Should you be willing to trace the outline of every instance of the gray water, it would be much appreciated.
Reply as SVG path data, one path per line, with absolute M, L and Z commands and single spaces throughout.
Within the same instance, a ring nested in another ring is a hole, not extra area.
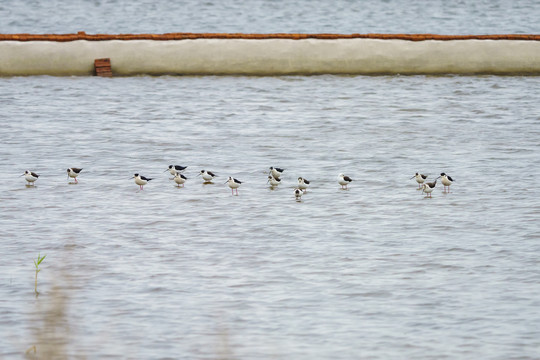
M 277 0 L 216 1 L 184 0 L 180 1 L 150 0 L 47 0 L 1 0 L 0 5 L 0 33 L 73 33 L 79 31 L 90 33 L 155 33 L 180 32 L 303 33 L 426 33 L 449 34 L 473 34 L 540 33 L 540 0 L 462 0 L 458 1 L 436 0 L 420 0 L 412 1 L 390 0 L 377 1 L 361 0 L 297 0 L 293 1 Z
M 87 77 L 0 77 L 0 359 L 78 359 L 540 359 L 540 336 L 540 191 L 536 180 L 540 177 L 540 82 L 537 77 L 447 76 L 173 77 L 91 78 Z M 90 32 L 335 32 L 538 33 L 538 2 L 323 2 L 200 2 L 4 1 L 0 3 L 0 33 Z M 444 171 L 456 180 L 447 194 L 439 183 L 429 200 L 410 178 L 416 171 L 428 174 L 431 181 Z M 176 188 L 165 171 L 170 164 L 187 165 L 185 188 Z M 269 166 L 284 167 L 283 184 L 272 191 L 265 182 Z M 311 180 L 311 187 L 298 203 L 292 193 L 298 175 Z M 39 253 L 47 255 L 38 274 L 38 297 L 34 292 L 34 263 Z M 202 168 L 219 174 L 214 184 L 204 185 L 197 175 Z M 243 181 L 236 197 L 224 183 L 229 175 Z M 152 179 L 142 192 L 130 177 L 137 172 Z M 67 167 L 83 167 L 78 185 L 66 178 Z M 34 186 L 26 186 L 22 174 L 26 169 L 41 174 Z M 341 190 L 336 178 L 341 171 L 354 179 L 348 190 Z
M 0 153 L 2 253 L 0 289 L 2 358 L 18 358 L 49 325 L 42 318 L 59 292 L 69 300 L 60 323 L 69 326 L 64 352 L 94 358 L 367 358 L 528 358 L 540 358 L 539 207 L 539 84 L 537 77 L 316 77 L 141 77 L 112 79 L 35 77 L 2 79 L 2 145 Z M 428 200 L 410 178 L 417 171 L 428 173 L 431 180 L 444 170 L 455 179 L 449 195 L 439 185 Z M 188 166 L 185 188 L 177 189 L 165 171 L 170 163 Z M 266 173 L 269 166 L 284 167 L 283 184 L 274 191 L 266 186 Z M 311 180 L 312 186 L 298 203 L 292 191 L 299 175 Z M 35 299 L 33 263 L 39 252 L 47 255 L 38 278 L 39 297 Z M 84 168 L 77 185 L 69 184 L 64 170 L 72 165 Z M 213 185 L 204 185 L 196 173 L 206 168 L 220 175 Z M 130 178 L 135 171 L 153 179 L 141 192 Z M 27 168 L 41 175 L 34 187 L 27 187 L 21 175 Z M 235 197 L 223 182 L 231 175 L 244 182 Z M 341 190 L 336 176 L 342 171 L 354 179 L 348 190 Z

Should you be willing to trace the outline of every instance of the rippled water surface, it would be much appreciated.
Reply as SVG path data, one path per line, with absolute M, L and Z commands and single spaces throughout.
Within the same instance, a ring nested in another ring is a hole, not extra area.
M 55 329 L 55 351 L 88 358 L 290 358 L 301 359 L 324 358 L 467 358 L 540 358 L 539 214 L 540 130 L 539 80 L 534 77 L 361 77 L 318 76 L 314 77 L 139 77 L 128 78 L 54 77 L 5 78 L 1 80 L 0 215 L 2 245 L 0 269 L 0 355 L 14 359 Z M 444 194 L 439 182 L 431 200 L 424 197 L 410 178 L 418 170 L 433 179 L 443 170 L 455 178 L 450 193 Z M 169 164 L 187 165 L 185 189 L 176 188 L 165 171 Z M 265 183 L 269 166 L 285 167 L 282 186 L 273 191 Z M 299 175 L 311 180 L 311 188 L 298 203 L 292 191 Z M 39 252 L 47 255 L 38 278 L 39 298 L 35 298 L 33 262 Z M 219 174 L 214 184 L 204 185 L 196 173 L 205 168 Z M 41 175 L 35 187 L 27 187 L 21 175 L 27 168 Z M 130 177 L 136 172 L 154 178 L 141 192 Z M 68 184 L 66 167 L 83 167 L 78 185 Z M 234 197 L 224 182 L 231 175 L 244 182 Z M 348 191 L 340 189 L 336 176 L 342 171 L 354 179 Z
M 300 77 L 163 77 L 102 78 L 84 77 L 0 77 L 0 357 L 4 359 L 459 359 L 540 359 L 540 189 L 540 80 L 536 77 L 320 76 Z M 0 33 L 90 32 L 320 32 L 538 33 L 538 1 L 399 2 L 330 1 L 173 2 L 139 1 L 1 1 L 0 6 Z M 431 181 L 444 171 L 456 180 L 447 194 L 439 183 L 429 200 L 410 178 L 416 171 L 428 174 Z M 165 171 L 170 164 L 187 165 L 185 188 L 176 188 Z M 265 182 L 269 166 L 284 167 L 283 184 L 272 191 Z M 311 187 L 298 203 L 292 193 L 298 175 L 311 180 Z M 204 168 L 219 174 L 214 184 L 204 185 L 197 173 Z M 33 260 L 46 253 L 38 278 L 39 297 L 34 294 L 35 276 Z M 154 179 L 141 192 L 131 178 L 135 172 Z M 68 167 L 83 167 L 78 184 L 70 184 L 65 172 Z M 229 175 L 244 181 L 235 197 L 224 183 Z M 341 171 L 354 179 L 348 190 L 341 190 L 336 178 Z M 24 170 L 41 174 L 35 186 L 25 187 Z
M 296 33 L 418 33 L 463 34 L 540 33 L 539 12 L 540 2 L 536 0 L 463 0 L 459 1 L 429 0 L 406 1 L 396 0 L 373 1 L 361 0 L 357 1 L 345 0 L 300 0 L 292 1 L 276 0 L 214 1 L 184 0 L 180 1 L 128 0 L 29 0 L 25 1 L 11 0 L 1 0 L 0 5 L 0 33 L 73 33 L 81 30 L 90 33 L 146 33 L 189 32 Z

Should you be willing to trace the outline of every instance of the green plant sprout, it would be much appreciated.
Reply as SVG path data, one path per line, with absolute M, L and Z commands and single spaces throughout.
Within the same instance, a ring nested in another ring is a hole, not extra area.
M 37 261 L 33 259 L 36 270 L 35 271 L 35 292 L 37 295 L 37 278 L 38 274 L 41 270 L 40 268 L 39 270 L 39 265 L 40 265 L 47 255 L 45 255 L 42 257 L 41 258 L 39 252 L 38 255 Z

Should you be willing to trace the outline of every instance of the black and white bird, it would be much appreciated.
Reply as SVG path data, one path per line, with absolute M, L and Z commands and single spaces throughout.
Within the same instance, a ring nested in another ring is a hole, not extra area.
M 143 186 L 147 184 L 148 182 L 148 181 L 152 180 L 151 178 L 147 178 L 137 173 L 131 178 L 133 178 L 135 179 L 135 183 L 140 186 L 140 190 L 143 190 Z
M 39 175 L 34 172 L 27 170 L 20 176 L 24 176 L 27 182 L 27 185 L 34 185 L 34 183 L 38 178 L 41 175 Z
M 198 176 L 202 176 L 203 180 L 206 182 L 210 182 L 215 178 L 213 177 L 217 177 L 217 175 L 216 175 L 210 171 L 205 170 L 201 170 Z
M 228 177 L 227 183 L 230 188 L 231 188 L 232 194 L 234 194 L 234 190 L 236 189 L 236 195 L 238 195 L 238 189 L 242 182 L 234 178 L 230 177 Z
M 187 167 L 188 166 L 173 165 L 169 165 L 167 170 L 166 170 L 163 172 L 169 171 L 172 176 L 176 175 L 176 173 L 181 172 L 183 172 Z
M 347 187 L 349 183 L 353 181 L 349 176 L 346 176 L 342 173 L 341 172 L 338 176 L 338 183 L 341 185 L 342 189 L 348 189 Z
M 298 202 L 301 198 L 304 192 L 300 189 L 299 188 L 295 188 L 294 193 L 296 199 Z
M 275 178 L 280 178 L 282 174 L 284 171 L 285 170 L 280 168 L 274 167 L 270 167 L 270 171 L 271 175 Z
M 427 197 L 431 198 L 432 197 L 431 194 L 436 186 L 437 180 L 436 178 L 434 182 L 431 182 L 425 183 L 421 186 L 423 186 L 423 188 L 422 192 L 427 194 L 426 198 Z
M 275 187 L 282 183 L 280 178 L 276 178 L 271 175 L 268 175 L 268 179 L 267 183 L 269 183 L 271 187 Z
M 439 174 L 441 175 L 437 178 L 441 178 L 441 181 L 443 185 L 443 192 L 450 192 L 450 186 L 454 181 L 451 177 L 443 172 L 443 173 Z M 449 189 L 446 189 L 447 188 Z
M 179 188 L 181 184 L 182 186 L 183 188 L 185 183 L 187 179 L 184 175 L 179 173 L 180 172 L 176 172 L 174 178 L 175 183 L 179 185 L 178 186 Z
M 298 189 L 303 190 L 304 193 L 306 193 L 308 188 L 311 182 L 301 177 L 298 177 Z
M 421 189 L 422 189 L 422 185 L 427 178 L 427 175 L 421 174 L 416 172 L 414 176 L 409 179 L 411 179 L 415 178 L 415 179 L 418 184 L 418 190 Z
M 68 181 L 70 177 L 71 178 L 74 178 L 76 184 L 77 182 L 78 184 L 77 177 L 80 173 L 82 169 L 83 168 L 69 168 L 67 169 Z

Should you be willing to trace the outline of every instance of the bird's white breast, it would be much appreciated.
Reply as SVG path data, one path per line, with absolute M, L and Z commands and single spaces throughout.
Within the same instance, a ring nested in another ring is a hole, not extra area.
M 138 185 L 146 185 L 147 183 L 147 181 L 140 178 L 135 178 L 135 183 Z
M 424 183 L 423 188 L 424 192 L 429 193 L 433 191 L 435 189 L 428 186 L 430 185 L 425 184 Z
M 448 186 L 452 184 L 452 182 L 445 176 L 441 178 L 441 181 L 443 185 Z
M 273 178 L 269 179 L 269 181 L 272 186 L 276 186 L 280 184 L 280 182 L 276 180 L 276 179 L 272 177 Z
M 345 185 L 349 183 L 349 182 L 344 179 L 344 177 L 339 177 L 338 179 L 338 183 L 341 185 Z

